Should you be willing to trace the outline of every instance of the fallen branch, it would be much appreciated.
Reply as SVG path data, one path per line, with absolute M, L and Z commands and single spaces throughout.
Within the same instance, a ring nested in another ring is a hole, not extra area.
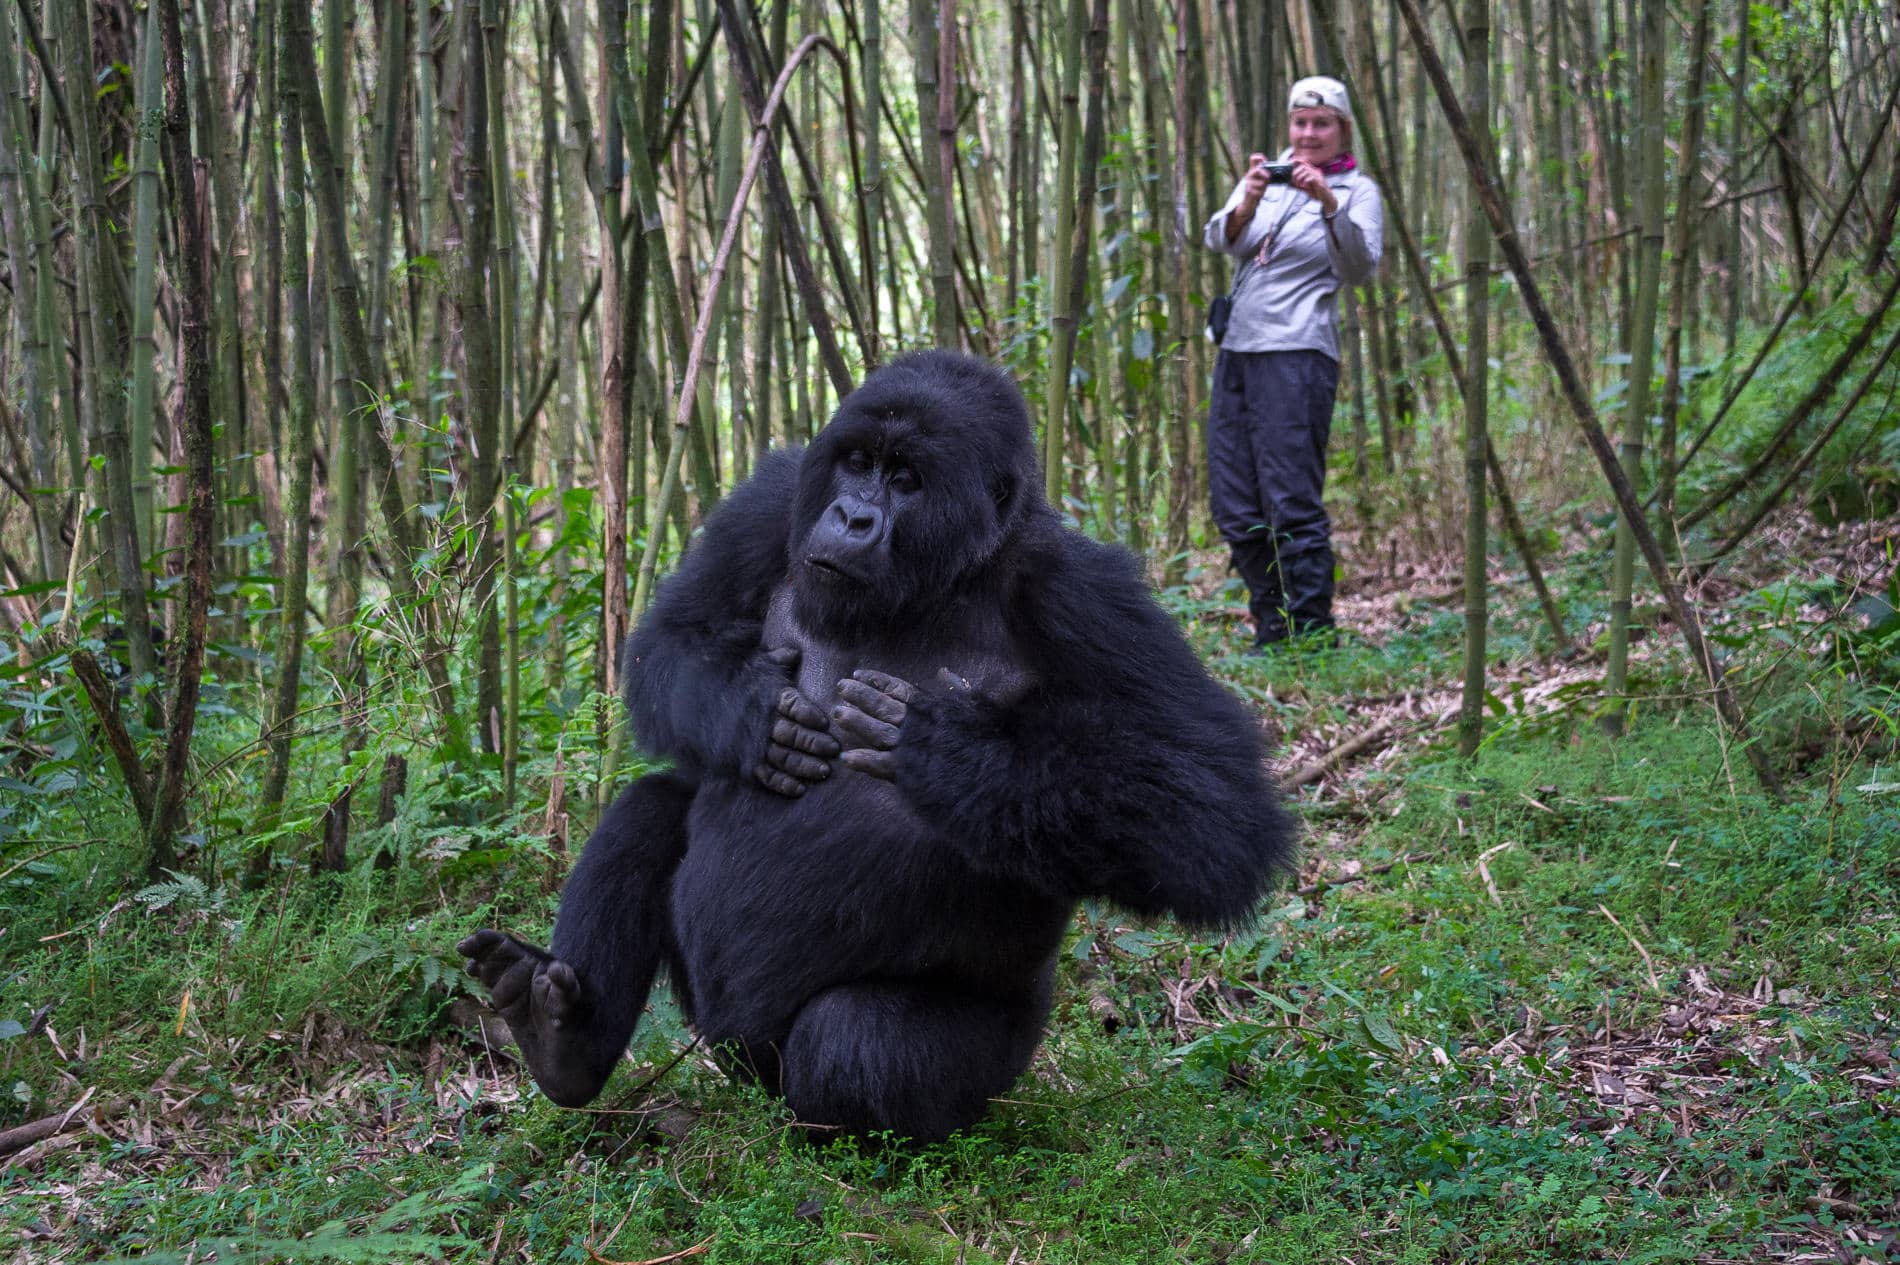
M 1317 781 L 1334 768 L 1374 746 L 1382 747 L 1400 735 L 1395 721 L 1387 720 L 1334 748 L 1283 780 L 1282 789 L 1293 790 Z
M 63 1111 L 0 1132 L 0 1157 L 10 1157 L 34 1144 L 84 1126 L 90 1120 L 103 1120 L 107 1114 L 115 1113 L 118 1107 L 99 1104 L 89 1116 L 84 1111 L 95 1090 L 89 1089 L 77 1103 Z
M 1508 840 L 1487 850 L 1481 854 L 1476 863 L 1476 868 L 1494 905 L 1502 908 L 1501 896 L 1488 866 L 1488 861 L 1494 856 L 1514 846 L 1516 842 Z
M 1453 708 L 1433 718 L 1404 726 L 1392 719 L 1383 721 L 1356 737 L 1341 744 L 1282 780 L 1280 784 L 1286 790 L 1296 789 L 1315 782 L 1337 766 L 1376 746 L 1380 748 L 1422 732 L 1443 730 L 1458 718 L 1458 710 Z

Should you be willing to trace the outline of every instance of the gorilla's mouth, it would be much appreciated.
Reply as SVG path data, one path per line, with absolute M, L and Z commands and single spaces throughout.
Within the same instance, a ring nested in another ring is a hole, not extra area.
M 806 565 L 812 571 L 828 580 L 853 584 L 863 584 L 862 578 L 834 561 L 814 554 L 806 556 Z

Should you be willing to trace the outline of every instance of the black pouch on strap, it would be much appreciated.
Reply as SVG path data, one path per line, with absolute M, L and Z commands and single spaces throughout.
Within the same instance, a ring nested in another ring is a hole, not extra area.
M 1242 262 L 1237 268 L 1234 280 L 1228 293 L 1214 297 L 1209 306 L 1205 329 L 1206 335 L 1217 347 L 1223 343 L 1231 321 L 1234 297 L 1248 268 L 1254 262 L 1250 259 Z
M 1206 327 L 1207 336 L 1218 347 L 1223 341 L 1230 322 L 1232 310 L 1232 294 L 1217 295 L 1211 303 L 1207 314 Z

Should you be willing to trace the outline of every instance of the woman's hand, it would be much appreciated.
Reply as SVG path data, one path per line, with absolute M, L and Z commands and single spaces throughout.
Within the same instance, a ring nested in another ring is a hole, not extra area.
M 1323 173 L 1314 165 L 1303 160 L 1295 159 L 1292 164 L 1291 185 L 1322 205 L 1322 212 L 1330 217 L 1338 212 L 1338 202 Z
M 1268 183 L 1265 168 L 1268 158 L 1264 153 L 1251 153 L 1249 157 L 1247 170 L 1242 183 L 1241 200 L 1229 214 L 1226 229 L 1226 239 L 1230 244 L 1239 240 L 1252 220 L 1261 201 Z
M 1248 168 L 1243 179 L 1243 204 L 1251 213 L 1263 198 L 1268 182 L 1265 166 L 1269 160 L 1268 154 L 1260 153 L 1251 153 L 1248 159 Z

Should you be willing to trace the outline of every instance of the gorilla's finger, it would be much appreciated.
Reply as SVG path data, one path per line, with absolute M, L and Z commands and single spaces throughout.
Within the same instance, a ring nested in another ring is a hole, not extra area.
M 804 784 L 766 764 L 762 763 L 755 768 L 755 779 L 767 789 L 784 796 L 794 798 L 802 796 L 807 788 Z
M 822 781 L 829 776 L 830 767 L 827 763 L 786 746 L 775 743 L 767 745 L 766 758 L 767 764 L 806 782 Z
M 797 646 L 783 646 L 766 651 L 764 656 L 768 661 L 791 670 L 796 668 L 802 657 L 802 649 Z
M 818 727 L 785 719 L 774 721 L 770 735 L 773 743 L 826 759 L 836 756 L 842 749 L 841 744 L 827 732 Z
M 899 701 L 907 704 L 914 701 L 916 694 L 915 687 L 905 680 L 874 669 L 859 669 L 853 672 L 853 679 L 865 683 Z
M 943 667 L 938 670 L 937 679 L 944 685 L 953 691 L 961 692 L 970 691 L 973 687 L 969 680 L 955 673 L 947 667 Z
M 902 698 L 877 688 L 870 684 L 853 678 L 839 681 L 839 696 L 847 703 L 870 716 L 891 725 L 901 724 L 907 713 L 908 697 Z M 838 710 L 834 709 L 833 715 L 834 723 L 838 717 Z
M 900 735 L 897 726 L 872 717 L 850 703 L 841 703 L 834 710 L 834 725 L 838 732 L 854 743 L 854 749 L 890 750 L 895 747 Z
M 849 749 L 843 753 L 841 759 L 849 767 L 885 781 L 894 781 L 896 757 L 894 753 L 889 751 L 861 749 Z
M 473 933 L 458 943 L 456 947 L 456 952 L 466 958 L 477 959 L 485 958 L 498 947 L 507 941 L 501 932 L 484 928 Z
M 532 995 L 536 1010 L 558 1024 L 577 1010 L 580 997 L 579 982 L 571 967 L 557 960 L 549 964 L 548 968 L 533 977 Z
M 808 700 L 794 688 L 789 687 L 780 693 L 777 710 L 779 714 L 808 729 L 823 731 L 826 727 L 826 715 L 823 709 Z

